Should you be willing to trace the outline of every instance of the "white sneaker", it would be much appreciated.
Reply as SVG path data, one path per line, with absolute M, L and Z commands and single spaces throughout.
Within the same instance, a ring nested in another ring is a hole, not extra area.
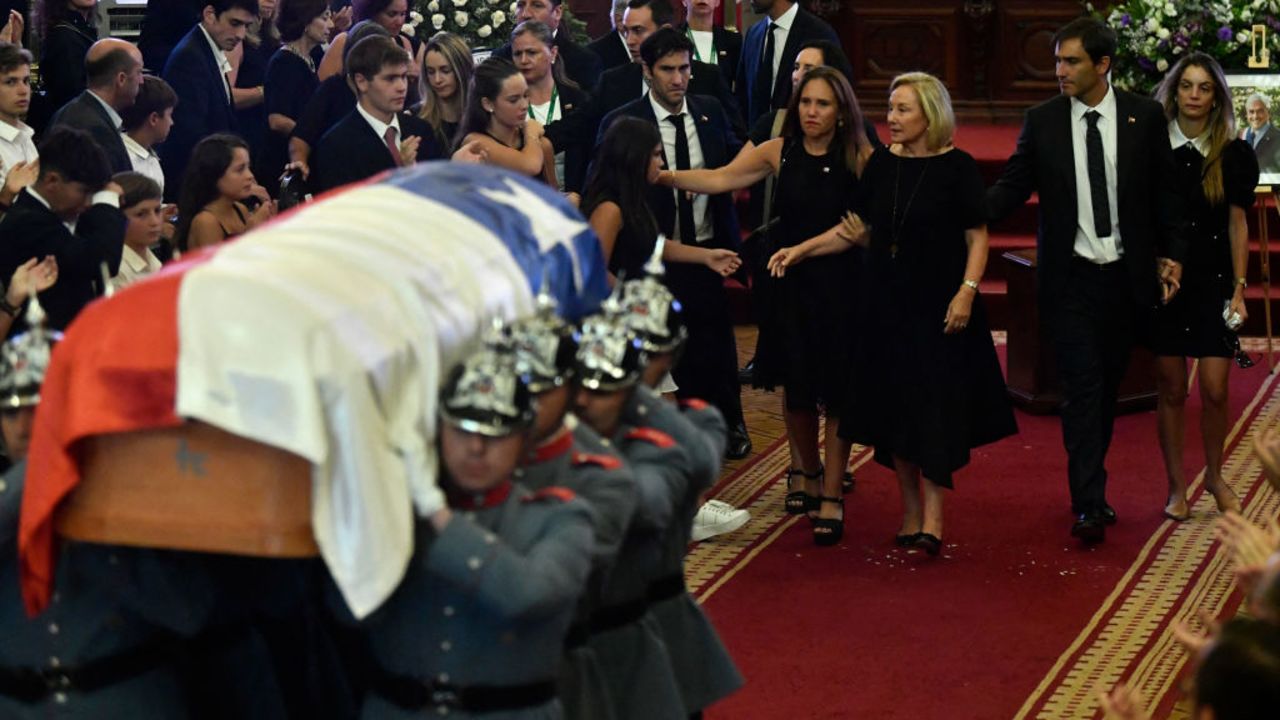
M 750 513 L 746 510 L 738 509 L 726 503 L 716 500 L 709 500 L 701 506 L 694 519 L 692 527 L 691 541 L 696 542 L 702 541 L 715 536 L 728 533 L 738 529 L 747 523 L 750 518 Z

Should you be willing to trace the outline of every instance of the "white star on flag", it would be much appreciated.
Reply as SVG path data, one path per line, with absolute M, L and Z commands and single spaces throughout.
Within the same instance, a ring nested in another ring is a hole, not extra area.
M 509 179 L 502 180 L 508 191 L 486 188 L 482 188 L 478 191 L 486 197 L 520 211 L 529 219 L 541 254 L 546 254 L 558 245 L 563 245 L 569 253 L 574 275 L 575 289 L 580 292 L 583 288 L 583 278 L 578 255 L 572 241 L 589 227 L 586 223 L 567 216 L 557 208 L 532 192 Z

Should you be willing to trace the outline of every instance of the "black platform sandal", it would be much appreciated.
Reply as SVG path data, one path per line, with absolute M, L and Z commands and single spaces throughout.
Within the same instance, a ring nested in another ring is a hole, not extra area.
M 809 500 L 810 496 L 802 490 L 792 490 L 793 479 L 797 476 L 804 476 L 803 470 L 792 467 L 785 472 L 787 492 L 784 498 L 784 510 L 787 514 L 798 515 L 806 513 L 809 509 L 810 504 Z
M 832 546 L 839 542 L 843 535 L 844 526 L 843 511 L 844 501 L 843 497 L 835 497 L 819 496 L 817 499 L 819 503 L 831 503 L 838 504 L 841 508 L 841 515 L 840 519 L 816 517 L 812 519 L 812 529 L 814 543 L 819 546 Z

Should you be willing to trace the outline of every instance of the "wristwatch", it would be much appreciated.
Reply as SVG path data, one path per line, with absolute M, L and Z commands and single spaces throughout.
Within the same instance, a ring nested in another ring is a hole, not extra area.
M 0 310 L 12 317 L 16 318 L 20 312 L 20 308 L 9 303 L 6 297 L 0 295 Z
M 1245 277 L 1237 277 L 1235 280 L 1235 284 L 1239 286 L 1243 289 L 1247 289 L 1247 281 Z

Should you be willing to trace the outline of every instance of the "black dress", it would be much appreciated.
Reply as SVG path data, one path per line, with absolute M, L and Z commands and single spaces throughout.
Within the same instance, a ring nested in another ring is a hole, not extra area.
M 875 448 L 876 461 L 892 468 L 894 455 L 920 465 L 924 477 L 943 487 L 952 487 L 951 473 L 968 463 L 971 449 L 1017 432 L 981 296 L 975 296 L 967 328 L 950 335 L 944 333 L 944 320 L 949 304 L 962 285 L 968 252 L 965 230 L 985 225 L 984 183 L 973 157 L 957 149 L 929 158 L 906 158 L 879 148 L 867 163 L 856 203 L 858 214 L 871 228 L 871 244 L 866 253 L 861 283 L 855 288 L 862 314 L 847 417 L 841 419 L 840 436 Z
M 802 411 L 823 407 L 830 416 L 841 417 L 852 356 L 855 323 L 849 288 L 856 278 L 863 251 L 855 247 L 843 253 L 809 258 L 787 269 L 784 277 L 770 280 L 761 290 L 769 296 L 764 300 L 756 355 L 755 386 L 769 390 L 780 384 L 785 390 L 787 409 Z M 781 166 L 775 188 L 774 214 L 779 220 L 770 234 L 769 256 L 779 248 L 795 246 L 834 227 L 851 207 L 860 181 L 838 154 L 809 155 L 800 139 L 787 139 L 783 147 Z
M 249 144 L 252 166 L 259 183 L 264 179 L 259 171 L 262 169 L 261 161 L 264 156 L 268 131 L 266 118 L 267 114 L 264 102 L 248 108 L 235 110 L 239 129 L 238 134 Z M 265 86 L 267 64 L 279 46 L 265 35 L 257 45 L 244 43 L 242 60 L 236 75 L 235 87 L 241 89 Z M 275 174 L 278 178 L 281 171 L 277 170 Z
M 638 279 L 644 276 L 644 266 L 653 253 L 655 236 L 643 237 L 631 223 L 627 223 L 624 215 L 624 220 L 615 239 L 611 253 L 607 263 L 609 272 L 616 277 L 621 277 L 628 280 Z M 622 203 L 610 195 L 603 195 L 584 213 L 588 218 L 597 206 L 605 202 L 612 202 L 622 208 Z
M 318 81 L 314 70 L 304 59 L 285 46 L 276 51 L 267 65 L 264 84 L 264 102 L 266 115 L 280 114 L 297 122 L 301 118 L 304 108 L 318 87 Z M 255 173 L 260 183 L 275 195 L 279 177 L 289 160 L 288 147 L 289 134 L 276 132 L 268 126 L 266 143 Z
M 1174 150 L 1178 182 L 1186 201 L 1190 240 L 1179 292 L 1169 304 L 1161 307 L 1155 313 L 1151 343 L 1155 355 L 1182 357 L 1232 357 L 1237 341 L 1236 333 L 1226 327 L 1222 312 L 1234 293 L 1234 273 L 1228 228 L 1231 205 L 1249 210 L 1255 199 L 1254 189 L 1259 179 L 1259 166 L 1254 152 L 1244 140 L 1233 140 L 1224 147 L 1221 157 L 1225 201 L 1215 206 L 1206 199 L 1202 188 L 1203 156 L 1189 143 Z

